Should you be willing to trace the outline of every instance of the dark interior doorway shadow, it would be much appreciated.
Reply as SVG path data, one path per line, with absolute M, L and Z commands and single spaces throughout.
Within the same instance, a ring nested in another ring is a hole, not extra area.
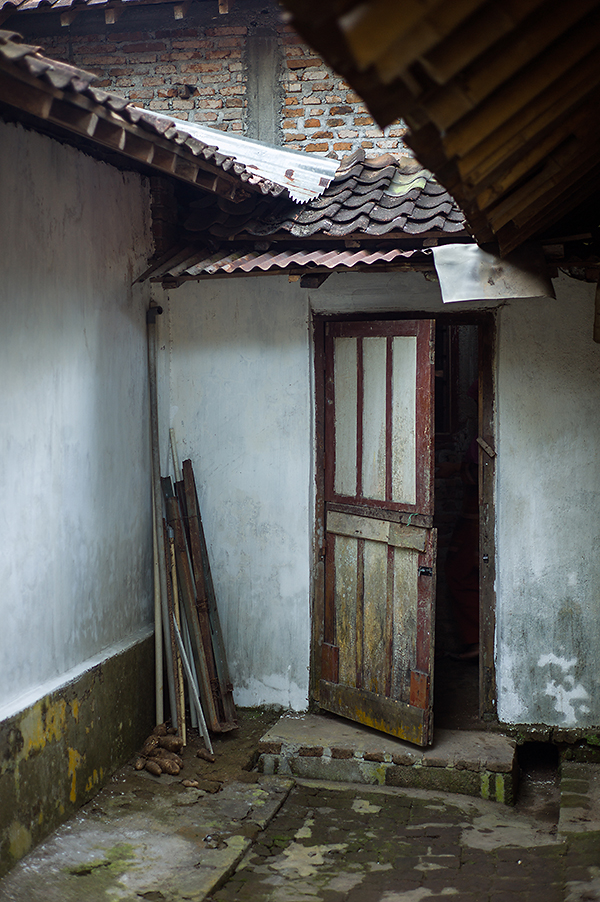
M 460 324 L 438 322 L 436 326 L 436 341 L 435 460 L 436 466 L 434 523 L 438 531 L 435 670 L 434 677 L 434 717 L 436 729 L 484 729 L 479 716 L 479 659 L 459 660 L 455 657 L 472 647 L 473 639 L 461 618 L 460 605 L 451 590 L 447 573 L 448 552 L 455 544 L 457 527 L 469 503 L 468 492 L 473 492 L 473 486 L 468 486 L 465 477 L 465 462 L 476 453 L 473 448 L 478 432 L 477 380 L 478 376 L 478 325 Z M 477 528 L 475 524 L 474 541 L 477 542 Z M 476 474 L 476 466 L 470 470 Z

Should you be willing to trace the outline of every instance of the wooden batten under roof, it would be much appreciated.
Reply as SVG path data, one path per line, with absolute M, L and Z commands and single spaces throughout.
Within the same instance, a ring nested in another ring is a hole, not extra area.
M 545 231 L 600 190 L 600 119 L 597 114 L 600 99 L 600 0 L 582 0 L 569 4 L 550 0 L 364 0 L 285 0 L 294 26 L 361 95 L 382 127 L 402 116 L 411 130 L 405 139 L 424 166 L 431 170 L 458 202 L 479 244 L 497 241 L 503 254 Z

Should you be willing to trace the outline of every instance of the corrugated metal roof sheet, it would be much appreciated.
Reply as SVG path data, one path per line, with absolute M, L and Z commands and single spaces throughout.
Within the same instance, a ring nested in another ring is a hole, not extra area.
M 422 251 L 395 248 L 390 250 L 363 250 L 322 249 L 309 251 L 287 250 L 280 252 L 240 251 L 224 254 L 222 251 L 214 254 L 207 254 L 206 250 L 197 250 L 178 262 L 173 261 L 153 271 L 152 280 L 161 281 L 167 278 L 175 279 L 190 278 L 221 273 L 231 274 L 237 272 L 248 273 L 257 270 L 265 272 L 275 269 L 281 270 L 300 267 L 317 268 L 325 268 L 331 270 L 339 268 L 353 268 L 364 265 L 390 263 L 398 257 L 409 258 Z
M 247 170 L 262 178 L 284 187 L 293 200 L 301 203 L 321 195 L 331 182 L 340 166 L 339 161 L 317 154 L 290 150 L 201 125 L 196 123 L 170 119 L 176 123 L 177 129 L 204 143 L 216 147 L 219 152 L 243 164 Z M 169 119 L 161 114 L 154 114 L 159 119 Z

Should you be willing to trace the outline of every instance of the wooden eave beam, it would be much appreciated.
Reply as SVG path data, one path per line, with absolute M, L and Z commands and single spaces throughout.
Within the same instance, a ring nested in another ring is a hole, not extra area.
M 456 118 L 444 115 L 443 120 L 431 114 L 432 110 L 426 105 L 425 110 L 437 127 L 446 131 L 443 144 L 448 156 L 463 156 L 474 148 L 495 131 L 502 129 L 512 117 L 518 115 L 526 104 L 535 103 L 538 96 L 548 90 L 559 92 L 560 80 L 587 55 L 596 52 L 600 46 L 600 28 L 580 27 L 568 42 L 563 42 L 557 52 L 548 52 L 520 71 L 517 77 L 508 81 L 486 99 L 469 110 L 465 110 Z
M 441 242 L 454 243 L 462 241 L 472 241 L 471 235 L 465 229 L 454 232 L 446 232 L 439 229 L 434 229 L 416 234 L 410 234 L 406 232 L 392 231 L 382 235 L 371 235 L 361 232 L 354 232 L 341 236 L 333 236 L 319 233 L 307 238 L 300 238 L 287 231 L 280 231 L 267 236 L 259 236 L 244 232 L 240 232 L 229 240 L 255 245 L 286 241 L 292 246 L 299 242 L 304 246 L 311 244 L 336 243 L 347 247 L 346 242 L 352 242 L 351 246 L 356 247 L 375 242 L 379 244 L 392 243 L 397 246 L 400 241 L 405 250 L 419 250 L 421 246 L 430 246 L 423 243 L 434 239 Z
M 496 236 L 501 254 L 505 255 L 513 250 L 526 240 L 538 234 L 545 228 L 551 225 L 559 219 L 573 211 L 590 197 L 590 193 L 600 190 L 600 164 L 595 171 L 590 172 L 582 184 L 575 186 L 564 195 L 554 196 L 543 209 L 538 210 L 537 214 L 531 215 L 527 222 L 517 226 L 513 220 L 498 230 Z M 571 238 L 552 239 L 560 243 L 571 240 L 584 240 L 586 236 L 575 236 Z
M 508 159 L 515 154 L 522 155 L 524 149 L 534 142 L 543 140 L 548 134 L 557 136 L 557 144 L 574 128 L 582 115 L 590 114 L 594 116 L 597 109 L 597 90 L 600 85 L 600 69 L 596 52 L 592 53 L 583 60 L 550 90 L 535 98 L 534 102 L 525 106 L 518 114 L 464 156 L 457 158 L 457 168 L 464 186 L 475 194 L 497 177 Z
M 24 71 L 0 60 L 0 100 L 8 105 L 93 142 L 190 184 L 232 200 L 243 200 L 252 192 L 260 192 L 260 188 L 246 183 L 193 153 L 185 147 L 158 135 L 154 135 L 127 120 L 117 113 L 81 94 L 68 94 L 31 76 Z
M 533 17 L 478 59 L 471 65 L 434 92 L 425 93 L 421 99 L 431 119 L 441 130 L 449 130 L 464 116 L 486 105 L 494 110 L 494 92 L 500 92 L 503 107 L 507 105 L 511 98 L 502 94 L 513 92 L 515 101 L 521 106 L 523 97 L 532 97 L 566 71 L 598 43 L 597 17 L 588 15 L 597 6 L 597 0 L 581 0 L 577 3 L 563 4 L 546 10 L 543 17 Z
M 418 59 L 420 62 L 425 54 L 436 46 L 480 6 L 482 0 L 455 0 L 450 4 L 446 3 L 427 14 L 410 28 L 396 38 L 391 46 L 374 60 L 373 64 L 383 82 L 389 84 Z
M 460 27 L 460 32 L 446 33 L 441 35 L 442 39 L 420 56 L 419 61 L 425 70 L 438 84 L 443 85 L 459 72 L 472 63 L 479 56 L 512 31 L 518 24 L 547 0 L 519 0 L 503 7 L 494 3 L 477 3 L 478 10 Z

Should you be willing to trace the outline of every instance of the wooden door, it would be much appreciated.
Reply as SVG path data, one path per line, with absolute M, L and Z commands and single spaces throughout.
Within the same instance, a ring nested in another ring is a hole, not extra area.
M 433 526 L 433 321 L 418 321 L 329 323 L 325 331 L 325 520 L 326 536 L 325 581 L 318 704 L 325 709 L 419 745 L 432 742 L 432 709 L 436 535 Z

